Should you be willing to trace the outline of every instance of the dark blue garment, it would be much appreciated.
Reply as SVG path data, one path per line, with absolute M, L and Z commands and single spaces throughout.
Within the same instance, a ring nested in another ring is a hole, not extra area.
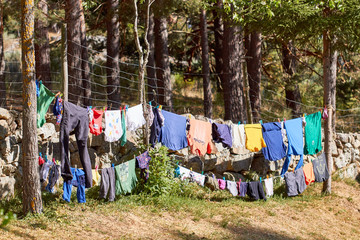
M 40 83 L 37 79 L 36 81 L 36 96 L 39 97 L 40 93 Z
M 284 158 L 286 155 L 286 147 L 283 141 L 281 130 L 281 124 L 278 122 L 274 122 L 270 123 L 266 123 L 262 124 L 262 128 L 263 138 L 265 142 L 267 147 L 262 148 L 262 151 L 265 158 L 266 159 L 270 161 L 275 161 Z
M 186 117 L 176 114 L 163 110 L 162 109 L 162 113 L 164 117 L 164 124 L 162 128 L 161 127 L 161 132 L 159 137 L 159 141 L 164 145 L 170 149 L 173 150 L 177 150 L 182 149 L 188 146 L 188 143 L 186 133 Z
M 55 102 L 54 106 L 53 107 L 53 114 L 56 116 L 60 114 L 61 114 L 61 108 L 59 104 L 59 96 L 57 96 Z
M 85 173 L 83 170 L 79 169 L 71 168 L 71 172 L 73 176 L 73 180 L 64 180 L 63 188 L 64 192 L 63 195 L 63 199 L 68 202 L 70 202 L 71 196 L 72 187 L 73 185 L 78 188 L 77 189 L 77 197 L 78 203 L 84 203 L 86 202 L 85 193 Z
M 214 123 L 212 125 L 212 130 L 213 140 L 217 143 L 222 143 L 224 147 L 232 148 L 232 140 L 231 129 L 228 125 L 224 124 Z
M 161 119 L 157 108 L 153 108 L 153 112 L 154 116 L 153 122 L 150 128 L 151 132 L 150 133 L 150 143 L 153 147 L 155 145 L 159 137 L 161 131 L 161 127 L 162 121 Z
M 60 165 L 53 165 L 50 171 L 49 177 L 49 181 L 46 187 L 45 188 L 48 192 L 52 193 L 56 192 L 55 191 L 54 187 L 59 178 L 59 173 Z
M 287 155 L 280 175 L 284 175 L 287 171 L 290 164 L 291 159 L 291 155 L 300 155 L 300 159 L 295 169 L 296 170 L 302 167 L 303 165 L 303 153 L 304 145 L 303 138 L 302 119 L 300 118 L 295 118 L 297 119 L 287 120 L 285 123 L 285 127 L 287 135 L 288 141 L 288 150 Z

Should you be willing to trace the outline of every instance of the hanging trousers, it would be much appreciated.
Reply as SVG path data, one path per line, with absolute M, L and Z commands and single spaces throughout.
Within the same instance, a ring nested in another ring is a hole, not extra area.
M 81 107 L 68 102 L 64 101 L 64 108 L 63 117 L 61 123 L 60 128 L 61 162 L 61 175 L 65 181 L 72 180 L 73 176 L 71 169 L 68 152 L 69 152 L 69 135 L 72 130 L 75 130 L 75 135 L 78 148 L 78 152 L 80 156 L 80 160 L 85 173 L 85 187 L 88 188 L 92 187 L 92 175 L 91 162 L 88 151 L 87 146 L 87 142 L 89 130 L 89 122 L 88 118 L 87 109 Z

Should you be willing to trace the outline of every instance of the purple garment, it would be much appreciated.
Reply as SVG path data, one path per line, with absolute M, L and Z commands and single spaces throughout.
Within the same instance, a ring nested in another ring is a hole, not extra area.
M 282 135 L 281 132 L 281 124 L 278 122 L 272 122 L 270 123 L 266 123 L 262 124 L 262 131 L 264 140 L 266 144 L 266 147 L 262 148 L 262 151 L 265 158 L 266 159 L 270 161 L 275 161 L 284 158 L 286 155 L 286 147 L 283 141 Z
M 248 184 L 247 182 L 237 182 L 238 192 L 239 190 L 239 196 L 241 197 L 245 197 L 247 192 Z
M 146 151 L 140 155 L 136 157 L 137 162 L 136 163 L 138 167 L 139 168 L 141 169 L 140 176 L 141 177 L 146 181 L 149 177 L 149 163 L 151 159 L 151 158 L 148 153 L 148 151 Z
M 225 148 L 226 147 L 231 148 L 232 146 L 232 138 L 231 129 L 229 125 L 223 124 L 213 123 L 212 126 L 212 131 L 213 139 L 216 143 L 220 143 L 221 142 Z
M 224 190 L 226 187 L 226 181 L 222 179 L 217 179 L 219 184 L 219 188 L 220 190 Z

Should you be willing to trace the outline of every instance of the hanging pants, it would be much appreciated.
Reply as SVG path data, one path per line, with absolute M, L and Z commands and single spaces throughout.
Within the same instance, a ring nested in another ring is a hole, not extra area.
M 100 193 L 100 198 L 106 199 L 107 194 L 108 196 L 108 200 L 110 201 L 114 201 L 115 197 L 115 172 L 113 167 L 108 168 L 102 169 L 101 174 Z
M 63 188 L 64 193 L 63 194 L 63 199 L 68 202 L 70 202 L 71 197 L 72 187 L 73 186 L 77 187 L 77 197 L 78 203 L 84 203 L 86 202 L 85 193 L 85 174 L 83 170 L 79 169 L 71 168 L 71 171 L 73 175 L 74 176 L 72 180 L 70 180 L 64 181 Z
M 61 161 L 61 175 L 65 181 L 71 180 L 73 179 L 73 175 L 71 171 L 69 157 L 68 153 L 69 151 L 69 134 L 74 128 L 81 163 L 85 173 L 85 187 L 88 188 L 92 187 L 92 175 L 91 162 L 88 151 L 87 146 L 87 141 L 89 130 L 89 123 L 87 109 L 80 107 L 68 102 L 64 101 L 64 112 L 62 120 L 60 127 Z

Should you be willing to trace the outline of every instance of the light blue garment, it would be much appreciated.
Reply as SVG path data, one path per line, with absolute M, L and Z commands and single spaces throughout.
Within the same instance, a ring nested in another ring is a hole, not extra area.
M 291 155 L 300 155 L 300 159 L 295 169 L 296 170 L 302 167 L 303 165 L 303 153 L 304 145 L 303 138 L 302 119 L 300 118 L 295 118 L 297 119 L 287 120 L 285 123 L 285 127 L 287 135 L 288 141 L 288 150 L 287 155 L 280 175 L 284 175 L 287 171 L 289 167 L 291 159 Z
M 83 170 L 79 169 L 71 168 L 71 172 L 73 176 L 73 179 L 71 180 L 64 181 L 63 188 L 64 193 L 63 194 L 63 199 L 68 202 L 70 202 L 72 189 L 73 184 L 77 189 L 77 197 L 78 203 L 84 203 L 86 202 L 85 193 L 85 173 Z
M 266 123 L 262 124 L 262 128 L 263 138 L 265 142 L 267 147 L 262 148 L 262 151 L 265 158 L 266 159 L 270 161 L 275 161 L 284 158 L 286 155 L 286 147 L 283 141 L 281 130 L 281 124 L 278 122 L 273 122 L 269 123 Z
M 188 146 L 188 143 L 186 133 L 186 117 L 176 114 L 164 110 L 163 109 L 161 113 L 162 113 L 164 117 L 164 124 L 161 129 L 161 131 L 159 137 L 159 142 L 160 142 L 167 147 L 172 150 L 179 150 L 184 148 Z

